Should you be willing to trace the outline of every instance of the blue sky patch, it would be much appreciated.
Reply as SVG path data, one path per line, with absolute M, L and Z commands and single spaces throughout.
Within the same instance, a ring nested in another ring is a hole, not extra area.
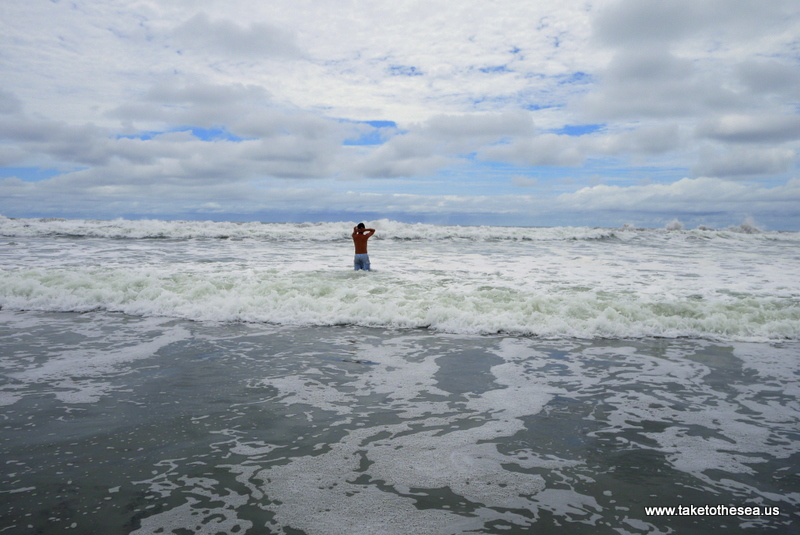
M 397 124 L 393 121 L 379 120 L 374 121 L 363 121 L 363 123 L 368 124 L 376 128 L 397 128 Z
M 358 121 L 358 123 L 368 125 L 374 128 L 373 130 L 362 134 L 359 138 L 351 138 L 344 141 L 342 145 L 349 146 L 380 145 L 386 141 L 387 137 L 383 129 L 396 129 L 397 125 L 394 121 L 378 120 L 373 121 Z
M 159 135 L 165 132 L 157 132 L 152 131 L 148 132 L 143 132 L 135 134 L 119 135 L 116 136 L 116 139 L 130 139 L 149 140 L 158 135 Z
M 542 105 L 536 104 L 530 103 L 532 104 L 527 104 L 523 106 L 522 105 L 523 109 L 531 111 L 535 111 L 544 109 L 555 108 L 561 107 L 562 106 L 548 105 Z
M 492 73 L 513 72 L 508 69 L 506 65 L 499 65 L 497 66 L 492 66 L 480 68 L 480 72 L 487 73 Z
M 130 139 L 149 140 L 162 134 L 189 131 L 195 137 L 203 141 L 221 141 L 219 140 L 239 142 L 245 139 L 233 134 L 223 127 L 205 128 L 186 126 L 182 126 L 165 131 L 150 131 L 126 135 L 118 135 L 116 139 Z
M 393 65 L 389 67 L 389 71 L 390 75 L 397 76 L 422 76 L 423 74 L 420 70 L 413 66 L 397 65 Z
M 16 177 L 25 182 L 37 182 L 49 179 L 53 177 L 64 173 L 65 171 L 54 169 L 44 169 L 36 167 L 0 167 L 0 177 L 5 178 Z
M 572 136 L 580 136 L 594 133 L 602 129 L 606 125 L 602 124 L 586 124 L 582 125 L 566 125 L 559 129 L 551 131 L 556 134 Z
M 559 81 L 559 85 L 570 84 L 587 84 L 591 82 L 593 78 L 589 74 L 582 72 L 578 71 L 569 75 L 563 76 Z
M 244 139 L 231 133 L 226 128 L 214 128 L 206 129 L 206 128 L 190 127 L 192 135 L 204 141 L 217 141 L 221 140 L 238 142 Z

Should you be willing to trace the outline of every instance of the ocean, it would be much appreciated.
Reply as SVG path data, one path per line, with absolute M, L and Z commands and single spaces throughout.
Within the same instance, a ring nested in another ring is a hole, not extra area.
M 373 272 L 353 272 L 352 222 L 294 224 L 116 220 L 0 219 L 0 533 L 207 534 L 543 534 L 800 533 L 800 232 L 760 231 L 751 225 L 722 229 L 464 227 L 373 221 L 369 249 Z

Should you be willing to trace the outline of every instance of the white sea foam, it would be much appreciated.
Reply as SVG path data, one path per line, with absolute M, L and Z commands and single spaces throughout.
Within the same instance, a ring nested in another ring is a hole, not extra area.
M 800 236 L 796 233 L 752 233 L 748 230 L 701 231 L 565 228 L 449 227 L 380 221 L 371 224 L 379 229 L 369 248 L 375 273 L 350 272 L 352 248 L 349 223 L 285 224 L 141 221 L 14 220 L 0 219 L 0 233 L 16 236 L 13 245 L 0 249 L 0 307 L 21 310 L 66 311 L 109 310 L 144 316 L 163 316 L 205 321 L 242 321 L 297 325 L 327 325 L 348 324 L 399 329 L 428 328 L 451 333 L 508 333 L 549 337 L 612 338 L 649 337 L 693 337 L 722 340 L 757 341 L 800 338 Z M 165 238 L 118 240 L 122 237 Z
M 513 283 L 498 277 L 456 279 L 437 273 L 427 280 L 413 280 L 384 273 L 367 276 L 344 273 L 297 272 L 293 273 L 256 273 L 245 271 L 230 273 L 180 273 L 151 268 L 116 268 L 112 269 L 37 270 L 8 272 L 0 283 L 0 302 L 4 308 L 52 311 L 87 311 L 101 309 L 145 316 L 169 316 L 204 321 L 242 321 L 302 325 L 325 325 L 348 324 L 394 328 L 427 328 L 456 333 L 489 333 L 502 332 L 550 337 L 615 338 L 659 336 L 747 340 L 800 339 L 800 309 L 795 298 L 764 295 L 734 295 L 704 291 L 705 297 L 681 296 L 676 288 L 663 293 L 644 287 L 639 295 L 625 292 L 610 294 L 582 288 L 513 288 Z
M 41 360 L 16 352 L 8 376 L 29 386 L 25 396 L 72 388 L 69 377 L 78 376 L 91 387 L 128 376 L 128 389 L 152 375 L 144 360 L 169 345 L 158 360 L 177 371 L 197 368 L 198 361 L 185 358 L 199 349 L 198 340 L 224 342 L 201 350 L 213 354 L 203 375 L 231 374 L 239 386 L 210 397 L 183 387 L 184 402 L 167 415 L 158 412 L 153 429 L 190 427 L 188 445 L 175 445 L 167 432 L 162 456 L 135 467 L 133 480 L 137 492 L 131 493 L 129 478 L 104 480 L 109 493 L 159 507 L 140 507 L 137 534 L 164 533 L 182 529 L 198 533 L 238 533 L 260 528 L 275 533 L 341 534 L 360 533 L 461 533 L 504 529 L 523 531 L 547 525 L 551 517 L 561 526 L 599 529 L 622 521 L 636 530 L 654 532 L 663 521 L 644 516 L 638 494 L 634 506 L 623 500 L 639 492 L 639 480 L 656 492 L 654 480 L 670 490 L 691 488 L 732 503 L 762 498 L 790 509 L 800 504 L 798 493 L 779 493 L 769 464 L 779 461 L 788 476 L 799 447 L 792 434 L 798 419 L 796 344 L 724 344 L 696 340 L 599 342 L 565 339 L 550 342 L 523 337 L 434 336 L 420 332 L 377 333 L 364 329 L 278 329 L 272 327 L 201 325 L 97 313 L 89 316 L 0 312 L 0 321 L 31 332 L 44 324 L 52 335 Z M 284 340 L 247 355 L 251 335 L 260 332 L 296 332 Z M 125 441 L 137 439 L 150 450 L 148 433 L 132 433 L 125 427 Z M 60 322 L 80 339 L 60 341 Z M 374 274 L 347 275 L 364 282 Z
M 348 239 L 356 222 L 284 223 L 192 221 L 137 220 L 89 220 L 50 218 L 33 219 L 9 218 L 0 215 L 0 237 L 82 237 L 124 239 L 191 239 L 204 238 L 227 239 L 334 241 Z M 744 240 L 779 239 L 800 240 L 795 232 L 761 232 L 750 218 L 738 226 L 717 230 L 702 226 L 696 229 L 683 231 L 683 224 L 675 220 L 662 229 L 637 228 L 627 224 L 620 228 L 560 227 L 521 227 L 412 224 L 382 219 L 366 223 L 379 231 L 373 239 L 410 240 L 538 241 L 617 239 L 622 240 L 659 237 L 675 240 L 677 236 L 696 236 L 711 239 L 715 238 Z
M 123 335 L 98 329 L 94 332 L 87 330 L 74 329 L 73 333 L 82 335 L 89 339 L 101 338 L 104 342 L 104 347 L 100 349 L 64 349 L 57 355 L 40 364 L 26 365 L 20 371 L 13 371 L 7 374 L 20 388 L 26 385 L 37 384 L 48 385 L 52 394 L 58 399 L 69 404 L 78 404 L 94 403 L 115 389 L 111 378 L 128 372 L 131 362 L 155 356 L 158 351 L 172 343 L 186 339 L 190 335 L 186 329 L 180 326 L 162 327 L 163 320 L 151 319 L 145 321 L 140 327 L 162 333 L 147 341 L 143 342 L 128 339 Z M 0 405 L 15 403 L 20 397 L 8 392 L 0 392 Z M 7 313 L 0 314 L 0 321 L 16 321 L 12 318 L 4 317 Z M 49 348 L 56 351 L 60 348 Z

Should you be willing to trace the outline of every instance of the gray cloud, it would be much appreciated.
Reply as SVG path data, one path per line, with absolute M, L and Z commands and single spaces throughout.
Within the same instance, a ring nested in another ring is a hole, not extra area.
M 610 5 L 596 16 L 593 27 L 595 37 L 604 43 L 616 46 L 642 46 L 651 43 L 670 43 L 702 34 L 710 39 L 718 39 L 723 35 L 747 38 L 760 34 L 765 26 L 771 26 L 773 32 L 785 28 L 796 13 L 796 3 L 791 0 L 773 0 L 769 2 L 754 2 L 747 0 L 622 0 Z
M 385 178 L 410 177 L 431 174 L 443 168 L 452 163 L 451 158 L 441 152 L 436 146 L 431 144 L 431 140 L 427 135 L 416 133 L 396 135 L 384 144 L 371 150 L 367 149 L 349 163 L 344 163 L 355 175 L 374 178 Z M 434 144 L 442 142 L 433 139 Z
M 174 126 L 179 125 L 188 125 L 200 127 L 220 126 L 245 117 L 254 110 L 258 110 L 269 105 L 269 94 L 262 87 L 252 84 L 218 84 L 202 81 L 172 80 L 161 81 L 135 100 L 121 105 L 107 113 L 108 116 L 130 122 L 158 122 Z
M 791 180 L 782 186 L 767 188 L 757 185 L 747 185 L 715 178 L 703 178 L 693 179 L 685 178 L 671 184 L 653 184 L 624 187 L 604 185 L 583 188 L 577 192 L 559 195 L 558 201 L 562 206 L 581 210 L 624 211 L 645 213 L 680 214 L 719 212 L 734 212 L 766 215 L 773 211 L 784 214 L 796 212 L 796 207 L 800 199 L 800 180 Z
M 800 71 L 795 52 L 800 13 L 796 0 L 672 0 L 628 0 L 601 2 L 599 12 L 580 1 L 555 3 L 502 1 L 496 5 L 418 6 L 423 12 L 381 2 L 346 11 L 333 2 L 311 5 L 225 3 L 213 0 L 197 7 L 167 3 L 87 3 L 81 13 L 62 3 L 40 8 L 17 1 L 0 36 L 4 57 L 0 97 L 0 164 L 24 168 L 3 171 L 36 183 L 7 178 L 0 189 L 3 210 L 83 208 L 89 218 L 102 206 L 112 217 L 127 205 L 141 213 L 169 213 L 170 206 L 235 213 L 239 210 L 276 210 L 284 203 L 301 213 L 305 206 L 342 208 L 351 202 L 380 211 L 514 213 L 563 213 L 565 219 L 598 212 L 584 211 L 583 199 L 629 199 L 654 213 L 673 208 L 673 197 L 696 211 L 740 206 L 715 201 L 711 192 L 757 197 L 765 192 L 749 185 L 757 181 L 783 179 L 796 167 L 800 136 L 796 105 L 800 100 Z M 654 181 L 678 180 L 690 166 L 695 176 L 727 177 L 736 182 L 680 181 L 668 189 L 623 187 L 652 174 Z M 592 178 L 621 185 L 619 190 L 596 189 L 559 200 L 552 191 L 572 191 Z M 498 193 L 482 197 L 465 194 L 460 172 L 483 191 Z M 419 76 L 391 76 L 391 66 L 416 66 Z M 499 195 L 533 185 L 543 197 Z M 43 181 L 42 169 L 57 169 L 65 173 Z M 418 191 L 423 179 L 430 196 L 396 194 Z M 366 122 L 378 120 L 400 125 L 377 129 Z M 341 193 L 351 186 L 363 193 Z M 379 183 L 365 178 L 392 178 Z M 536 166 L 552 166 L 544 174 Z
M 511 177 L 511 182 L 513 186 L 521 188 L 528 188 L 537 186 L 539 183 L 538 179 L 534 177 L 530 177 L 515 175 Z
M 0 166 L 11 166 L 23 162 L 27 154 L 24 151 L 17 147 L 6 147 L 0 146 Z
M 293 32 L 276 26 L 258 22 L 252 23 L 247 29 L 230 20 L 224 19 L 211 21 L 206 13 L 198 13 L 175 29 L 174 34 L 179 41 L 189 47 L 238 56 L 299 58 L 302 54 L 295 40 Z
M 736 65 L 735 71 L 739 81 L 751 91 L 757 94 L 776 95 L 796 99 L 800 98 L 800 65 L 796 62 L 791 63 L 786 61 L 759 59 L 750 59 Z
M 700 123 L 697 129 L 698 136 L 712 138 L 720 141 L 740 143 L 776 143 L 800 140 L 800 115 L 755 115 L 731 114 L 707 119 Z
M 702 152 L 698 163 L 692 167 L 692 172 L 695 176 L 708 177 L 745 178 L 761 175 L 779 174 L 787 171 L 795 165 L 797 160 L 797 152 L 788 148 L 737 148 L 721 152 L 714 152 L 706 151 Z
M 144 101 L 166 105 L 221 106 L 227 106 L 232 103 L 244 101 L 249 103 L 267 100 L 270 96 L 263 87 L 252 84 L 230 84 L 226 85 L 203 82 L 177 84 L 173 83 L 162 83 L 149 90 L 143 97 Z
M 655 0 L 623 0 L 601 11 L 594 20 L 594 28 L 595 36 L 605 43 L 615 45 L 633 43 L 645 43 L 653 41 L 667 41 L 686 36 L 690 34 L 706 24 L 706 17 L 699 13 L 698 2 L 687 2 L 676 0 L 666 2 Z
M 600 83 L 580 101 L 579 108 L 593 120 L 636 120 L 652 118 L 692 118 L 738 112 L 756 107 L 780 105 L 774 97 L 798 96 L 800 72 L 797 64 L 781 60 L 746 58 L 746 48 L 763 49 L 769 43 L 794 39 L 798 19 L 797 3 L 789 0 L 756 3 L 746 0 L 619 0 L 601 10 L 593 20 L 593 31 L 596 41 L 614 51 L 611 62 L 604 71 L 597 73 Z
M 743 104 L 741 97 L 723 85 L 723 81 L 715 73 L 698 69 L 693 60 L 680 58 L 662 49 L 654 48 L 643 48 L 636 50 L 617 53 L 602 78 L 600 87 L 586 95 L 579 104 L 579 108 L 592 120 L 633 120 L 651 118 L 658 119 L 688 117 L 716 110 L 722 111 L 736 109 Z
M 330 176 L 337 171 L 332 166 L 342 148 L 343 141 L 353 133 L 346 123 L 303 112 L 290 112 L 266 108 L 257 98 L 265 94 L 257 88 L 240 86 L 227 87 L 199 85 L 175 88 L 169 91 L 157 88 L 149 92 L 139 101 L 118 109 L 113 113 L 127 121 L 134 119 L 160 122 L 169 128 L 216 127 L 227 128 L 228 135 L 246 135 L 245 140 L 225 139 L 203 140 L 186 131 L 155 133 L 140 133 L 129 124 L 128 129 L 134 134 L 148 134 L 141 137 L 117 137 L 112 130 L 89 124 L 74 126 L 63 122 L 32 118 L 23 114 L 14 115 L 0 122 L 0 137 L 6 144 L 0 158 L 10 161 L 50 159 L 57 165 L 86 166 L 90 168 L 58 178 L 60 182 L 74 185 L 105 182 L 116 186 L 163 181 L 188 184 L 217 182 L 228 183 L 260 176 L 295 178 L 318 178 Z
M 674 183 L 633 186 L 598 185 L 552 198 L 539 195 L 426 195 L 345 191 L 329 188 L 270 187 L 265 184 L 241 183 L 228 184 L 216 183 L 177 186 L 168 182 L 116 185 L 98 182 L 77 188 L 66 179 L 29 183 L 12 178 L 0 180 L 0 213 L 7 212 L 20 199 L 40 205 L 40 213 L 79 214 L 88 209 L 98 217 L 114 217 L 131 212 L 159 217 L 169 214 L 207 214 L 211 212 L 237 220 L 264 219 L 258 215 L 325 212 L 337 212 L 344 215 L 369 213 L 386 214 L 406 214 L 413 219 L 437 214 L 454 215 L 478 222 L 485 216 L 498 217 L 500 221 L 515 221 L 521 224 L 575 224 L 577 214 L 589 214 L 589 221 L 621 224 L 620 220 L 638 219 L 659 227 L 676 217 L 692 219 L 699 216 L 703 222 L 724 226 L 739 223 L 748 215 L 781 229 L 797 224 L 796 206 L 800 203 L 800 179 L 790 180 L 783 185 L 771 188 L 727 181 L 715 178 L 682 179 Z
M 678 127 L 672 123 L 664 125 L 651 125 L 612 134 L 603 133 L 581 136 L 573 136 L 548 133 L 515 136 L 509 143 L 487 145 L 477 153 L 481 158 L 489 161 L 510 162 L 522 165 L 545 166 L 563 166 L 572 167 L 582 165 L 590 156 L 619 155 L 638 157 L 657 155 L 678 149 L 682 143 Z
M 455 162 L 458 157 L 481 150 L 499 141 L 521 135 L 533 134 L 534 128 L 529 113 L 522 111 L 508 111 L 496 113 L 440 115 L 434 116 L 424 123 L 410 125 L 408 132 L 397 133 L 382 145 L 357 159 L 351 169 L 358 175 L 381 178 L 424 175 L 432 173 Z
M 4 115 L 17 113 L 22 110 L 22 104 L 18 97 L 12 93 L 0 89 L 0 114 L 4 114 Z
M 586 156 L 586 149 L 584 141 L 572 136 L 552 134 L 541 134 L 535 136 L 517 139 L 510 143 L 488 147 L 479 152 L 480 158 L 492 161 L 508 161 L 523 165 L 542 166 L 576 166 L 582 164 Z
M 456 115 L 438 115 L 430 118 L 424 126 L 432 135 L 440 135 L 449 139 L 462 137 L 483 138 L 497 138 L 507 136 L 533 134 L 534 126 L 530 114 L 523 111 L 506 111 L 497 113 Z
M 614 155 L 619 154 L 648 155 L 657 155 L 678 149 L 682 143 L 679 127 L 675 124 L 660 124 L 646 126 L 598 138 L 593 147 L 597 152 Z
M 20 114 L 0 121 L 0 139 L 10 143 L 15 152 L 20 151 L 28 155 L 36 156 L 45 155 L 60 163 L 89 165 L 104 164 L 108 159 L 109 155 L 105 153 L 102 146 L 109 131 L 92 124 L 74 126 L 62 121 L 53 121 L 45 119 L 36 119 Z

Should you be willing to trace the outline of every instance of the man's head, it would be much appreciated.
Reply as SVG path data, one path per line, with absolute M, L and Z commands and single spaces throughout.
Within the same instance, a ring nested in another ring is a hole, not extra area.
M 363 223 L 359 223 L 357 226 L 358 229 L 363 229 L 365 228 L 365 224 L 362 222 Z

